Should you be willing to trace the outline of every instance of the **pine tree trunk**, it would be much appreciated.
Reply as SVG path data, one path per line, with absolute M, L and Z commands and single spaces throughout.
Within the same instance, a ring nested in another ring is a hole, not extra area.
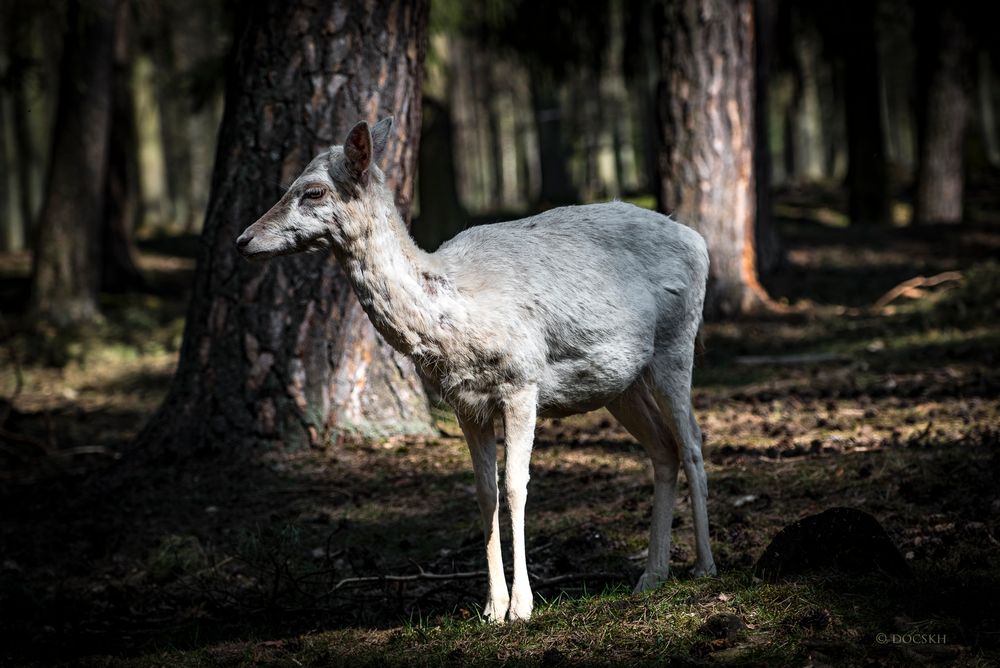
M 919 161 L 916 180 L 914 218 L 917 223 L 957 223 L 962 221 L 964 186 L 963 142 L 969 111 L 970 63 L 967 31 L 955 9 L 943 5 L 939 8 L 922 7 L 918 17 L 920 34 L 927 39 L 921 42 L 925 46 L 920 55 L 918 83 L 919 88 L 918 123 Z
M 859 0 L 848 5 L 853 11 L 844 10 L 842 18 L 844 28 L 843 41 L 845 52 L 845 109 L 849 163 L 847 177 L 849 196 L 849 216 L 852 224 L 885 225 L 890 222 L 888 179 L 880 99 L 880 65 L 875 27 L 875 3 L 868 0 Z
M 111 97 L 113 32 L 115 0 L 73 2 L 70 8 L 66 44 L 60 69 L 59 97 L 46 193 L 40 218 L 32 278 L 31 310 L 35 318 L 62 326 L 94 319 L 98 313 L 97 296 L 99 268 L 99 230 L 104 211 L 104 196 Z
M 269 0 L 246 7 L 245 25 L 236 39 L 211 195 L 179 366 L 168 399 L 138 439 L 146 453 L 182 455 L 197 451 L 238 452 L 255 443 L 290 446 L 319 445 L 327 434 L 349 430 L 368 435 L 390 432 L 427 432 L 429 420 L 425 396 L 411 365 L 377 337 L 333 255 L 319 254 L 276 258 L 263 265 L 241 260 L 234 242 L 239 233 L 272 205 L 313 156 L 333 144 L 339 144 L 359 118 L 371 122 L 390 114 L 395 116 L 394 134 L 382 164 L 404 219 L 408 221 L 419 137 L 422 66 L 426 40 L 427 2 L 398 1 L 317 3 L 312 0 Z
M 729 315 L 751 309 L 763 294 L 758 281 L 755 253 L 754 90 L 754 28 L 752 0 L 667 0 L 663 6 L 664 30 L 660 45 L 662 83 L 658 103 L 660 135 L 659 167 L 661 207 L 679 221 L 697 229 L 707 240 L 711 262 L 706 308 L 706 316 Z

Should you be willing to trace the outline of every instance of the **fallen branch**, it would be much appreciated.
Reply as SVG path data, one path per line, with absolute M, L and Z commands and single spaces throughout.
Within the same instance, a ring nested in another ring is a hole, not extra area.
M 97 445 L 87 445 L 85 446 L 78 446 L 60 450 L 53 452 L 50 456 L 57 458 L 68 458 L 83 455 L 100 455 L 109 457 L 116 460 L 121 458 L 120 453 L 108 447 Z
M 421 571 L 420 573 L 408 575 L 389 575 L 369 576 L 345 578 L 339 581 L 330 591 L 331 593 L 344 587 L 371 584 L 398 582 L 404 582 L 442 580 L 458 580 L 479 578 L 489 576 L 487 571 L 458 572 L 449 574 L 430 573 Z
M 837 362 L 850 361 L 847 357 L 836 353 L 826 352 L 810 353 L 778 355 L 741 356 L 735 358 L 735 363 L 748 366 L 767 365 L 777 365 L 788 366 L 801 365 L 824 362 Z
M 872 309 L 876 311 L 880 311 L 900 297 L 906 295 L 915 295 L 919 297 L 922 293 L 921 288 L 933 287 L 943 283 L 963 280 L 963 275 L 957 271 L 948 271 L 928 277 L 918 276 L 907 280 L 900 283 L 887 292 L 873 304 Z
M 372 584 L 424 581 L 441 581 L 475 579 L 488 577 L 488 571 L 470 571 L 440 574 L 421 570 L 417 573 L 408 575 L 388 575 L 353 577 L 341 579 L 327 594 L 331 594 L 341 588 Z M 592 579 L 609 580 L 622 578 L 622 573 L 608 572 L 585 572 L 562 575 L 550 578 L 539 578 L 528 575 L 534 587 L 545 587 L 568 582 Z

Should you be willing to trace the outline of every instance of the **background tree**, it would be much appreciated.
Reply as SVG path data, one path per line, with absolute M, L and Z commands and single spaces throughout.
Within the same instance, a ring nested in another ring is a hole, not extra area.
M 757 268 L 762 276 L 772 273 L 781 265 L 783 258 L 780 242 L 774 223 L 771 198 L 772 180 L 772 164 L 769 142 L 769 93 L 773 55 L 772 50 L 777 18 L 777 0 L 754 0 L 755 24 L 755 60 L 754 119 L 755 142 L 754 151 L 755 189 L 756 205 L 754 231 L 754 241 L 756 252 Z
M 844 52 L 844 94 L 848 155 L 847 186 L 851 224 L 888 224 L 890 220 L 890 199 L 880 94 L 881 77 L 876 28 L 876 3 L 865 0 L 856 0 L 848 3 L 847 7 L 829 8 L 830 13 L 836 13 L 831 23 L 839 28 L 836 42 Z
M 660 136 L 659 146 L 660 204 L 664 211 L 701 232 L 708 242 L 711 264 L 706 309 L 708 315 L 736 314 L 754 306 L 764 294 L 759 284 L 754 246 L 756 205 L 754 149 L 755 137 L 754 112 L 754 25 L 752 0 L 666 0 L 661 6 L 664 30 L 659 43 L 662 80 L 658 101 Z
M 98 233 L 103 219 L 110 119 L 115 10 L 116 0 L 96 0 L 89 2 L 74 0 L 70 5 L 60 75 L 58 102 L 46 192 L 38 226 L 38 234 L 32 274 L 31 307 L 35 317 L 62 325 L 90 320 L 98 314 L 97 293 L 99 276 Z
M 105 208 L 101 226 L 100 245 L 100 286 L 102 290 L 118 291 L 143 288 L 146 282 L 137 265 L 135 249 L 132 236 L 140 214 L 140 200 L 137 156 L 138 146 L 131 80 L 132 45 L 131 34 L 131 2 L 118 2 L 115 12 L 115 27 L 111 103 L 111 126 L 108 135 L 108 167 L 106 171 Z
M 450 113 L 445 105 L 432 98 L 425 96 L 423 100 L 423 121 L 420 142 L 418 189 L 419 189 L 420 225 L 414 229 L 414 237 L 421 248 L 432 251 L 466 227 L 469 220 L 458 196 L 454 156 L 454 135 Z
M 928 45 L 918 52 L 917 103 L 919 159 L 915 185 L 914 218 L 917 223 L 939 222 L 956 223 L 963 219 L 964 179 L 964 141 L 967 122 L 970 116 L 971 56 L 968 33 L 960 10 L 952 5 L 923 3 L 917 9 L 917 26 L 921 43 Z
M 394 133 L 383 164 L 404 219 L 408 221 L 420 122 L 420 97 L 428 8 L 426 2 L 396 1 L 325 3 L 270 1 L 252 3 L 237 36 L 210 202 L 179 365 L 168 398 L 138 441 L 148 451 L 188 452 L 207 448 L 239 448 L 258 441 L 316 445 L 327 430 L 424 431 L 428 423 L 426 400 L 410 366 L 377 337 L 333 255 L 294 256 L 256 265 L 242 261 L 235 249 L 235 237 L 279 198 L 282 184 L 288 184 L 317 152 L 339 143 L 360 117 L 373 121 L 390 114 L 395 116 Z

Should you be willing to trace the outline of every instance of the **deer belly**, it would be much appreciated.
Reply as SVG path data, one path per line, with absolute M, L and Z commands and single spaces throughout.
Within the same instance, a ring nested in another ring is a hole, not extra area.
M 538 411 L 540 416 L 557 417 L 586 412 L 600 408 L 619 396 L 638 378 L 649 361 L 651 352 L 639 351 L 629 354 L 622 352 L 613 356 L 575 358 L 552 361 L 548 364 L 539 387 Z

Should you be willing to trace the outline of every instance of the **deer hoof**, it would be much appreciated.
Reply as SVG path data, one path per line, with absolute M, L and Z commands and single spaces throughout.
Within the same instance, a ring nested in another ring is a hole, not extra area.
M 533 606 L 531 597 L 521 598 L 515 595 L 512 599 L 510 606 L 507 612 L 507 618 L 509 622 L 524 621 L 530 619 Z
M 485 622 L 493 624 L 504 624 L 509 606 L 509 599 L 488 601 L 484 607 L 483 614 L 483 618 Z
M 654 590 L 669 579 L 669 572 L 660 573 L 644 572 L 640 578 L 634 589 L 634 593 L 639 593 Z
M 692 571 L 692 576 L 697 577 L 714 576 L 718 573 L 714 562 L 705 565 L 697 565 Z

